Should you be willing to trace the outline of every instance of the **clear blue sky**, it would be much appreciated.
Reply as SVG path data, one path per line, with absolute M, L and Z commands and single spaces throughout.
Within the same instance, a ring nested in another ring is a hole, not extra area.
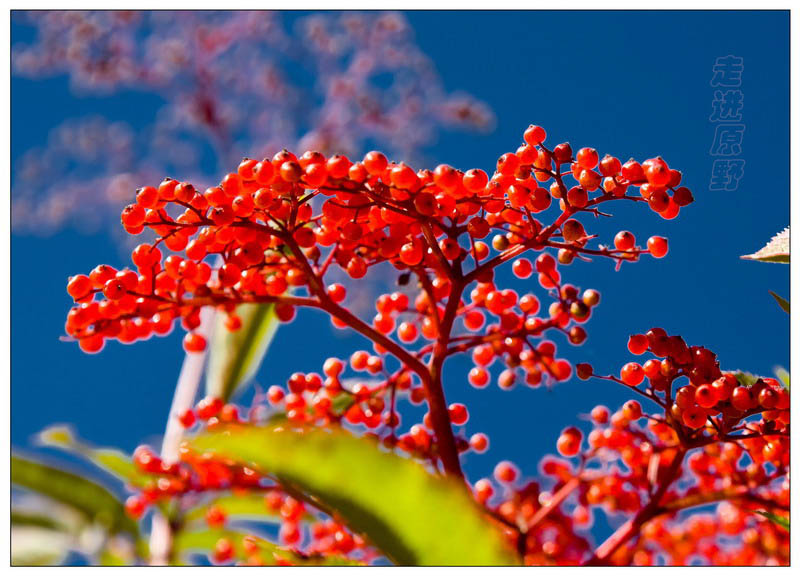
M 623 227 L 645 240 L 651 233 L 670 237 L 670 254 L 663 260 L 646 258 L 615 273 L 611 262 L 576 263 L 562 271 L 567 282 L 602 291 L 603 300 L 587 327 L 590 339 L 580 348 L 559 343 L 562 354 L 573 362 L 588 361 L 604 372 L 616 371 L 628 360 L 627 335 L 658 325 L 717 352 L 724 368 L 740 368 L 764 375 L 789 362 L 789 321 L 766 291 L 789 296 L 789 267 L 741 261 L 739 255 L 753 252 L 789 223 L 789 12 L 432 12 L 407 14 L 422 48 L 434 60 L 448 89 L 463 89 L 488 102 L 497 115 L 497 127 L 491 134 L 445 134 L 427 152 L 433 164 L 444 161 L 461 168 L 481 167 L 490 171 L 498 155 L 516 148 L 528 123 L 545 125 L 551 144 L 569 139 L 574 149 L 590 145 L 623 158 L 661 155 L 683 174 L 697 201 L 670 222 L 639 206 L 613 206 L 614 217 L 593 225 L 607 242 Z M 94 442 L 130 450 L 143 441 L 155 442 L 162 430 L 181 360 L 180 333 L 130 346 L 111 343 L 100 355 L 84 356 L 74 344 L 59 342 L 70 301 L 64 289 L 68 275 L 88 271 L 97 263 L 123 264 L 109 234 L 89 236 L 66 230 L 50 238 L 12 236 L 12 444 L 27 447 L 33 433 L 54 422 L 74 422 L 82 436 Z M 467 402 L 473 414 L 466 431 L 485 431 L 491 435 L 492 451 L 466 458 L 466 470 L 473 480 L 488 474 L 499 459 L 513 459 L 531 476 L 541 456 L 553 451 L 559 431 L 600 402 L 615 407 L 628 397 L 612 384 L 573 380 L 549 390 L 518 387 L 510 392 L 469 389 L 465 379 L 469 362 L 450 362 L 445 386 L 448 400 Z M 65 118 L 95 112 L 133 123 L 152 122 L 158 103 L 130 92 L 111 102 L 71 97 L 66 77 L 37 82 L 12 78 L 12 159 L 45 140 L 48 130 Z M 745 175 L 735 192 L 710 192 L 713 90 L 709 83 L 715 58 L 729 54 L 743 57 Z M 295 370 L 318 370 L 327 355 L 346 356 L 360 341 L 333 330 L 325 317 L 304 311 L 293 325 L 281 329 L 258 378 L 265 385 L 282 382 Z M 12 25 L 12 42 L 26 32 Z

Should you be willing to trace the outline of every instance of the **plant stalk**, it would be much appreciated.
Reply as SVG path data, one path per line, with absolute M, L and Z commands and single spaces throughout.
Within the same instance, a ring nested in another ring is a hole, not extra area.
M 161 459 L 169 465 L 178 461 L 183 432 L 183 427 L 178 419 L 181 414 L 194 405 L 202 376 L 206 357 L 206 351 L 198 353 L 186 353 L 177 382 L 170 409 L 161 448 Z M 172 533 L 169 521 L 157 508 L 153 514 L 150 539 L 150 565 L 168 565 L 171 556 L 172 542 Z M 215 311 L 214 307 L 203 307 L 200 312 L 201 323 L 196 331 L 209 341 L 213 326 Z

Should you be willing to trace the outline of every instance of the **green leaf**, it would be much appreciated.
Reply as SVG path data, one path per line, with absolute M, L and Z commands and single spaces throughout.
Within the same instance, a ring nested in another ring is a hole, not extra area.
M 245 558 L 249 555 L 245 550 L 243 544 L 245 537 L 257 545 L 260 551 L 262 563 L 275 565 L 279 560 L 298 566 L 321 566 L 364 565 L 358 561 L 338 556 L 302 555 L 290 549 L 281 547 L 251 532 L 244 532 L 235 528 L 228 527 L 219 529 L 211 528 L 204 528 L 190 531 L 182 530 L 176 534 L 173 544 L 174 551 L 180 560 L 186 561 L 186 554 L 197 553 L 212 554 L 216 544 L 220 539 L 225 538 L 229 539 L 233 545 L 236 557 Z
M 747 387 L 750 387 L 758 381 L 761 377 L 748 372 L 739 370 L 740 371 L 734 371 L 733 373 L 740 385 Z
M 267 509 L 264 498 L 266 494 L 262 491 L 242 493 L 232 493 L 224 494 L 187 511 L 184 517 L 187 521 L 193 521 L 203 519 L 207 509 L 211 506 L 216 506 L 222 509 L 228 517 L 234 519 L 263 521 L 272 519 L 277 522 L 281 521 L 280 515 Z
M 80 512 L 91 522 L 97 522 L 111 533 L 126 532 L 137 538 L 139 532 L 137 524 L 126 515 L 123 503 L 110 491 L 96 482 L 76 474 L 12 454 L 11 461 L 11 480 L 12 484 L 25 488 L 67 505 Z
M 202 553 L 208 555 L 212 554 L 218 540 L 222 538 L 228 538 L 234 546 L 236 556 L 241 557 L 245 555 L 242 541 L 249 533 L 239 532 L 229 528 L 219 529 L 203 528 L 196 530 L 181 530 L 175 533 L 173 540 L 173 554 L 181 561 L 187 561 L 186 555 L 193 553 Z
M 776 376 L 782 383 L 787 390 L 790 390 L 790 374 L 787 370 L 782 367 L 778 366 L 774 370 Z
M 788 517 L 780 516 L 770 512 L 758 510 L 754 512 L 759 514 L 773 522 L 787 531 L 791 530 L 790 529 L 790 521 Z
M 42 512 L 34 511 L 30 511 L 12 506 L 11 515 L 11 525 L 36 527 L 58 531 L 67 531 L 67 526 L 54 517 Z
M 197 451 L 212 451 L 274 476 L 316 499 L 322 506 L 334 510 L 351 529 L 364 535 L 393 562 L 402 565 L 502 565 L 519 564 L 512 552 L 469 494 L 465 486 L 453 480 L 432 475 L 419 463 L 381 450 L 375 441 L 354 436 L 342 430 L 297 429 L 289 430 L 282 427 L 231 427 L 222 431 L 198 436 L 188 442 Z
M 785 299 L 781 297 L 772 291 L 768 291 L 778 303 L 781 308 L 788 314 L 790 314 L 790 302 Z
M 788 227 L 773 237 L 767 245 L 755 253 L 742 256 L 742 259 L 762 261 L 763 262 L 790 263 L 790 229 Z
M 68 426 L 57 425 L 47 428 L 38 434 L 38 440 L 42 445 L 60 448 L 82 457 L 104 470 L 135 487 L 142 488 L 152 481 L 157 479 L 157 476 L 144 473 L 133 464 L 132 457 L 116 449 L 106 448 L 96 448 L 79 439 Z
M 274 303 L 258 304 L 249 303 L 237 306 L 236 313 L 242 320 L 242 325 L 238 331 L 231 332 L 224 325 L 224 315 L 217 315 L 215 328 L 213 332 L 206 381 L 206 394 L 220 398 L 226 401 L 243 385 L 253 378 L 259 367 L 280 323 L 275 313 Z

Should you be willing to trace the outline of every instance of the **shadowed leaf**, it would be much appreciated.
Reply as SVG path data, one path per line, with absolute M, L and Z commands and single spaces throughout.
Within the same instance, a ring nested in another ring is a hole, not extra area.
M 788 517 L 781 516 L 765 511 L 754 511 L 757 513 L 768 519 L 779 526 L 788 531 L 790 530 L 790 521 Z
M 313 496 L 322 505 L 335 511 L 352 530 L 362 534 L 393 562 L 403 565 L 506 565 L 519 563 L 494 527 L 483 514 L 464 486 L 454 481 L 433 475 L 417 462 L 382 451 L 374 441 L 354 436 L 339 429 L 335 430 L 234 427 L 222 431 L 199 436 L 188 443 L 197 451 L 212 451 L 283 479 L 301 491 Z
M 82 457 L 104 470 L 133 486 L 141 488 L 158 477 L 141 472 L 133 463 L 132 457 L 118 450 L 109 448 L 96 448 L 77 438 L 70 428 L 66 426 L 57 425 L 48 428 L 39 433 L 38 440 L 42 445 L 60 448 Z
M 215 327 L 210 348 L 209 363 L 206 378 L 206 394 L 228 401 L 239 387 L 247 383 L 256 373 L 280 323 L 274 311 L 274 304 L 268 304 L 242 304 L 237 307 L 236 314 L 241 318 L 242 324 L 238 331 L 232 332 L 224 326 L 224 315 L 217 315 Z
M 778 303 L 781 308 L 788 314 L 790 314 L 790 302 L 785 299 L 781 297 L 772 291 L 768 291 Z
M 110 491 L 96 482 L 73 473 L 52 467 L 43 463 L 12 455 L 11 460 L 11 483 L 35 492 L 67 505 L 82 513 L 88 521 L 98 523 L 112 533 L 123 532 L 138 536 L 138 528 L 135 522 L 126 515 L 123 503 Z

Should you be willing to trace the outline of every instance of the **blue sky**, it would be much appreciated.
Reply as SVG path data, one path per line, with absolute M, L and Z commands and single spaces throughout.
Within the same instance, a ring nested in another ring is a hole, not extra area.
M 631 358 L 626 349 L 627 335 L 658 325 L 717 352 L 724 368 L 770 374 L 775 364 L 789 368 L 789 321 L 767 292 L 789 295 L 789 266 L 741 261 L 738 256 L 756 251 L 789 222 L 789 12 L 419 12 L 407 14 L 422 49 L 435 61 L 447 89 L 462 89 L 488 102 L 497 116 L 496 129 L 489 134 L 446 133 L 426 151 L 432 166 L 442 161 L 461 168 L 480 167 L 490 171 L 498 155 L 516 148 L 529 122 L 545 126 L 550 144 L 569 139 L 575 149 L 589 145 L 624 159 L 661 156 L 682 172 L 697 201 L 670 222 L 639 206 L 612 206 L 613 218 L 591 224 L 607 243 L 619 229 L 630 229 L 640 240 L 656 233 L 670 238 L 670 253 L 664 260 L 646 259 L 615 272 L 612 262 L 575 263 L 561 272 L 566 280 L 580 287 L 600 289 L 603 299 L 588 325 L 589 339 L 581 348 L 559 343 L 560 353 L 573 362 L 589 361 L 601 372 L 614 372 Z M 59 341 L 70 300 L 64 289 L 68 275 L 89 270 L 97 263 L 123 264 L 109 234 L 86 235 L 68 229 L 48 238 L 12 235 L 12 444 L 27 447 L 33 433 L 54 422 L 73 422 L 82 436 L 94 442 L 132 450 L 138 443 L 159 440 L 182 358 L 179 333 L 130 346 L 111 343 L 100 355 L 84 356 L 75 345 Z M 507 393 L 493 387 L 479 392 L 466 386 L 467 358 L 448 363 L 445 383 L 448 400 L 466 402 L 472 413 L 466 432 L 487 431 L 493 447 L 486 455 L 469 455 L 464 466 L 472 479 L 489 474 L 496 461 L 512 458 L 529 477 L 544 454 L 554 452 L 558 432 L 600 403 L 616 407 L 629 397 L 613 384 L 573 380 L 548 390 L 519 387 Z M 12 78 L 12 162 L 30 147 L 44 144 L 48 131 L 65 118 L 96 112 L 134 124 L 152 121 L 159 103 L 151 97 L 126 92 L 113 99 L 75 99 L 65 77 L 36 81 Z M 709 191 L 714 125 L 709 119 L 714 90 L 710 85 L 715 58 L 730 54 L 743 57 L 744 176 L 735 192 Z M 333 330 L 327 319 L 314 312 L 303 312 L 294 324 L 281 328 L 258 377 L 264 386 L 283 381 L 295 370 L 318 371 L 327 355 L 345 356 L 362 341 Z M 12 24 L 12 43 L 27 32 Z M 499 279 L 512 282 L 507 270 Z

